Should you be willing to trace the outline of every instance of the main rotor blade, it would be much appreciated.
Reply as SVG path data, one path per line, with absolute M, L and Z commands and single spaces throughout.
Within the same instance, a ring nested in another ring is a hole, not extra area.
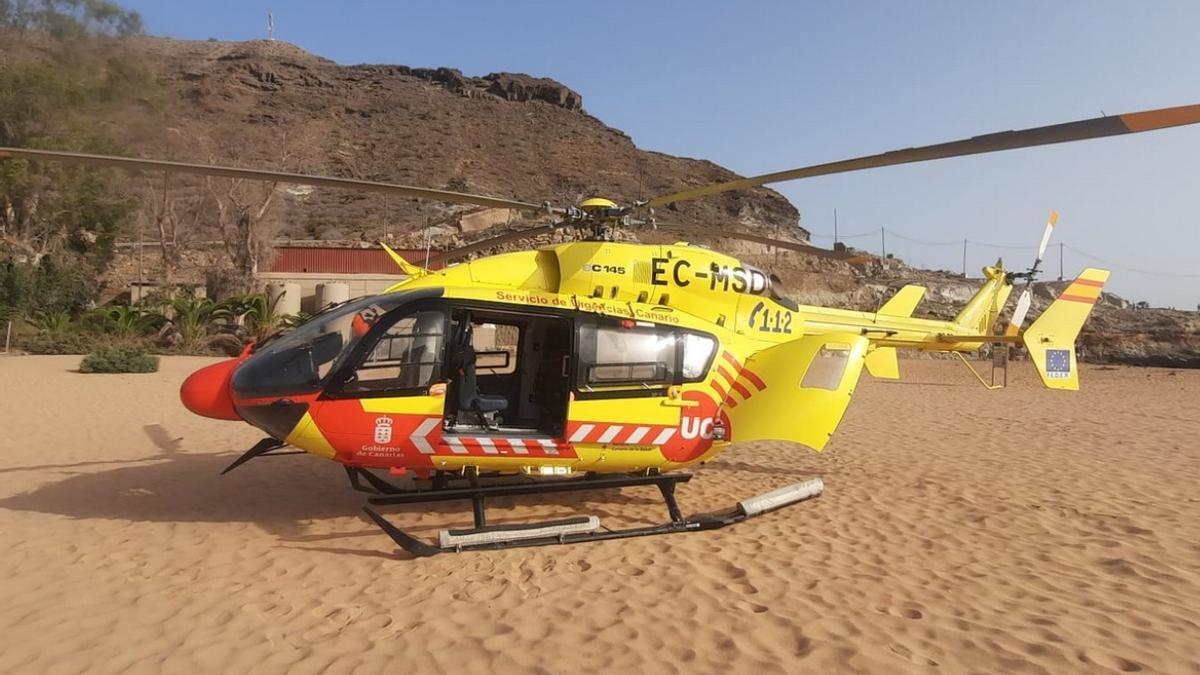
M 529 211 L 546 211 L 545 205 L 471 194 L 363 180 L 211 165 L 58 151 L 0 147 L 0 158 L 19 158 L 121 168 L 127 170 L 148 170 L 196 174 L 226 178 L 259 180 L 295 184 L 386 193 L 464 204 Z M 560 209 L 549 209 L 556 213 Z
M 464 257 L 475 252 L 488 249 L 496 246 L 530 237 L 552 232 L 568 225 L 562 222 L 557 222 L 507 233 L 479 241 L 459 248 L 432 256 L 429 261 L 430 265 L 448 262 Z
M 688 199 L 767 184 L 865 169 L 1074 141 L 1140 132 L 1200 122 L 1200 104 L 1103 117 L 1015 131 L 1007 131 L 939 144 L 893 151 L 851 159 L 799 168 L 702 186 L 653 198 L 644 204 L 652 209 Z
M 704 234 L 708 236 L 714 236 L 720 238 L 737 239 L 824 257 L 841 258 L 850 257 L 844 253 L 821 248 L 806 244 L 791 241 L 776 239 L 738 230 L 727 230 L 722 228 L 718 231 Z M 667 224 L 659 223 L 658 228 L 663 231 L 680 233 L 686 236 L 689 231 L 695 231 L 695 227 L 676 224 Z

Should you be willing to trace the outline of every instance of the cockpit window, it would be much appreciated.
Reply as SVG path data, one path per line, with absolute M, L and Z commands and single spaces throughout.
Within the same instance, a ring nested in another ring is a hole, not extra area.
M 406 292 L 357 299 L 318 315 L 289 333 L 265 345 L 235 371 L 232 384 L 234 391 L 242 398 L 303 394 L 317 391 L 378 318 L 405 301 Z

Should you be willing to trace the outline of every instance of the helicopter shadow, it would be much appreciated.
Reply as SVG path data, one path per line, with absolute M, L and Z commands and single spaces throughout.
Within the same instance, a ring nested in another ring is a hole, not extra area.
M 286 542 L 301 544 L 382 534 L 361 514 L 368 495 L 352 490 L 340 465 L 303 456 L 263 457 L 223 477 L 220 473 L 236 454 L 206 454 L 178 452 L 179 442 L 159 427 L 145 430 L 163 453 L 130 461 L 109 469 L 70 474 L 65 478 L 0 500 L 0 508 L 65 516 L 81 520 L 101 519 L 140 522 L 177 522 L 250 523 Z M 605 513 L 625 519 L 660 518 L 661 501 L 655 493 L 637 494 L 613 489 L 585 495 L 564 494 L 495 498 L 488 501 L 489 516 L 502 520 L 510 516 L 509 510 L 531 505 Z M 415 533 L 460 524 L 470 519 L 470 502 L 458 501 L 386 507 L 386 514 L 400 523 L 419 515 L 420 524 L 412 528 Z M 352 517 L 361 523 L 344 532 L 312 534 L 310 522 Z M 77 465 L 46 465 L 23 470 L 73 468 Z M 85 466 L 104 466 L 106 462 L 84 462 Z M 640 507 L 635 509 L 621 509 L 625 505 Z

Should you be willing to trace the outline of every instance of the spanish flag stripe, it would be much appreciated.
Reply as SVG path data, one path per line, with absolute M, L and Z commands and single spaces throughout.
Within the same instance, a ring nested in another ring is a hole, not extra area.
M 1072 284 L 1079 284 L 1087 286 L 1102 287 L 1106 284 L 1104 281 L 1091 280 L 1091 279 L 1078 278 Z
M 1098 300 L 1098 298 L 1075 295 L 1065 293 L 1058 296 L 1058 300 L 1070 301 L 1091 304 L 1095 304 Z

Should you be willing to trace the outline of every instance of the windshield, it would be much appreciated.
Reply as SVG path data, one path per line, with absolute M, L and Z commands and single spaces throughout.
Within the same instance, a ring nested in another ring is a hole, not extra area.
M 400 305 L 409 294 L 404 292 L 356 299 L 314 317 L 294 330 L 262 346 L 234 374 L 232 385 L 235 393 L 241 398 L 303 394 L 319 390 L 329 376 L 380 316 Z

